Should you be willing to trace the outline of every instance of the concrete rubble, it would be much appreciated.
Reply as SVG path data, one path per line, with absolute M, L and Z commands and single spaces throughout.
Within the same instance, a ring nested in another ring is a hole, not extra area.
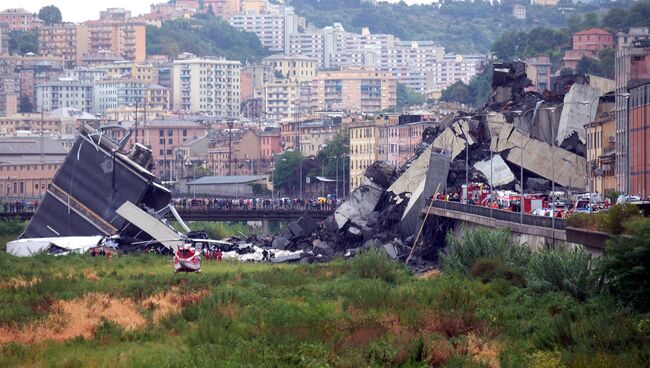
M 117 236 L 120 248 L 139 250 L 151 246 L 164 250 L 175 247 L 178 242 L 192 241 L 204 250 L 220 249 L 225 257 L 246 261 L 287 262 L 324 262 L 337 257 L 352 257 L 365 250 L 373 248 L 386 253 L 392 259 L 403 261 L 413 252 L 409 265 L 417 269 L 429 267 L 444 244 L 444 236 L 450 225 L 450 221 L 432 216 L 424 224 L 422 211 L 436 192 L 459 193 L 464 182 L 491 184 L 496 189 L 513 189 L 521 186 L 520 169 L 524 168 L 524 191 L 549 191 L 553 179 L 559 190 L 585 187 L 586 172 L 584 123 L 594 119 L 597 103 L 591 103 L 611 85 L 610 81 L 587 76 L 565 76 L 555 78 L 545 93 L 527 92 L 532 85 L 523 62 L 495 64 L 490 101 L 473 113 L 462 113 L 426 127 L 422 134 L 422 141 L 402 166 L 396 167 L 386 162 L 378 161 L 369 166 L 364 173 L 366 180 L 341 203 L 332 216 L 319 223 L 305 216 L 288 224 L 278 235 L 245 239 L 234 238 L 217 241 L 190 232 L 182 233 L 172 229 L 177 236 L 173 239 L 162 239 L 163 234 L 168 237 L 170 228 L 160 214 L 167 210 L 172 197 L 150 172 L 151 162 L 146 148 L 136 146 L 130 154 L 122 153 L 120 143 L 113 142 L 97 132 L 89 131 L 77 142 L 42 205 L 52 212 L 41 213 L 41 207 L 25 232 L 27 237 L 77 236 Z M 87 160 L 86 156 L 93 161 L 73 169 L 73 163 Z M 125 175 L 127 171 L 136 173 L 135 179 Z M 422 228 L 422 234 L 414 245 L 416 235 Z M 74 198 L 82 198 L 82 203 L 75 203 Z M 129 211 L 119 210 L 124 204 Z

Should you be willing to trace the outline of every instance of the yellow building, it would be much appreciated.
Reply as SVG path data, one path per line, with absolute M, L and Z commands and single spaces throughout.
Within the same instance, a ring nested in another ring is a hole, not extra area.
M 373 119 L 369 120 L 362 120 L 351 122 L 348 129 L 349 137 L 349 143 L 350 153 L 349 151 L 350 165 L 349 169 L 350 175 L 350 193 L 365 182 L 364 171 L 375 161 L 380 160 L 380 131 L 384 124 L 388 124 L 388 120 Z
M 307 57 L 303 55 L 293 55 L 289 56 L 280 54 L 276 54 L 263 59 L 263 64 L 271 69 L 275 75 L 275 79 L 282 79 L 300 82 L 307 81 L 312 81 L 316 76 L 316 60 Z
M 587 130 L 588 140 L 587 160 L 592 166 L 591 174 L 593 191 L 600 194 L 604 198 L 607 192 L 612 191 L 616 189 L 616 178 L 614 173 L 615 163 L 615 141 L 616 131 L 615 110 L 613 102 L 605 103 L 600 102 L 597 112 L 597 119 L 589 124 L 585 125 Z
M 117 61 L 107 66 L 107 74 L 109 77 L 126 78 L 141 81 L 145 83 L 154 83 L 156 70 L 152 64 L 144 64 L 128 61 Z
M 70 68 L 80 64 L 82 57 L 88 53 L 89 45 L 89 34 L 86 26 L 82 24 L 59 24 L 40 28 L 38 32 L 38 36 L 39 54 L 60 57 L 64 59 L 67 67 Z
M 397 104 L 396 87 L 396 80 L 391 73 L 365 69 L 350 69 L 339 71 L 319 71 L 311 84 L 310 111 L 326 110 L 330 111 L 341 110 L 353 112 L 379 112 L 396 108 Z

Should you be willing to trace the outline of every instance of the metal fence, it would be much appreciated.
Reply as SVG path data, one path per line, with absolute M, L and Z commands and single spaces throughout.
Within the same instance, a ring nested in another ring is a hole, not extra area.
M 561 230 L 565 230 L 565 220 L 561 218 L 555 218 L 539 216 L 535 216 L 526 214 L 521 215 L 519 212 L 514 212 L 473 205 L 468 205 L 463 203 L 435 200 L 432 206 L 437 208 L 466 213 L 502 221 L 527 225 Z

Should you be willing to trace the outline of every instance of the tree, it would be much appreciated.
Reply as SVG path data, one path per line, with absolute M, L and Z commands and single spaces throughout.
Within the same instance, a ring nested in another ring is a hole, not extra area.
M 20 96 L 19 107 L 19 112 L 22 113 L 30 113 L 34 111 L 33 106 L 28 96 L 26 95 L 22 95 Z
M 275 189 L 286 193 L 290 192 L 297 193 L 299 188 L 301 179 L 300 176 L 300 168 L 299 166 L 302 162 L 304 158 L 301 152 L 293 151 L 285 151 L 284 153 L 277 157 L 273 174 L 273 185 Z
M 62 15 L 60 9 L 53 5 L 49 5 L 40 9 L 38 13 L 38 18 L 44 21 L 46 25 L 50 25 L 62 22 Z
M 319 154 L 319 158 L 324 164 L 324 175 L 329 178 L 334 179 L 338 178 L 338 183 L 339 191 L 342 191 L 344 187 L 348 189 L 350 176 L 348 173 L 349 163 L 349 158 L 348 154 L 349 150 L 349 135 L 344 131 L 340 131 L 334 140 L 330 141 L 327 145 Z
M 38 53 L 38 36 L 36 30 L 26 31 L 16 31 L 9 32 L 9 52 L 14 54 Z
M 457 81 L 442 91 L 442 95 L 441 100 L 449 102 L 470 103 L 470 92 L 468 86 L 461 81 Z
M 397 109 L 400 110 L 406 107 L 420 105 L 426 101 L 425 97 L 421 94 L 412 90 L 405 85 L 401 83 L 397 83 L 397 88 L 396 92 L 397 96 Z
M 616 237 L 607 242 L 606 250 L 600 260 L 599 270 L 602 278 L 612 294 L 624 302 L 628 303 L 643 311 L 650 311 L 650 224 L 648 220 L 642 218 L 630 223 L 631 237 Z

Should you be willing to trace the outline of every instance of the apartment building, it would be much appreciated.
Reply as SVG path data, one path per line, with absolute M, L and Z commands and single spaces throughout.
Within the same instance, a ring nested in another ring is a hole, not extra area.
M 526 6 L 521 4 L 514 4 L 512 10 L 512 14 L 515 19 L 521 20 L 525 20 L 526 18 Z
M 289 53 L 290 45 L 290 35 L 298 32 L 299 27 L 304 27 L 305 20 L 295 14 L 293 8 L 276 5 L 272 5 L 268 12 L 255 12 L 241 13 L 231 17 L 229 21 L 232 26 L 243 31 L 256 33 L 262 45 L 273 52 L 280 52 Z
M 630 118 L 630 97 L 626 95 L 631 92 L 629 90 L 650 80 L 650 40 L 643 35 L 637 40 L 628 40 L 627 44 L 618 48 L 615 61 L 616 107 L 616 134 L 615 138 L 616 156 L 616 166 L 615 170 L 616 180 L 616 187 L 619 192 L 630 194 L 631 187 L 630 176 L 630 158 L 631 150 L 630 144 L 632 136 L 636 133 L 629 130 Z
M 349 69 L 340 71 L 320 71 L 311 84 L 311 101 L 310 111 L 326 110 L 330 111 L 337 110 L 342 110 L 354 112 L 378 112 L 395 108 L 397 104 L 396 89 L 396 80 L 390 73 L 364 69 Z
M 235 118 L 239 116 L 240 106 L 240 62 L 227 60 L 222 58 L 202 58 L 190 57 L 186 59 L 181 59 L 173 61 L 173 70 L 172 83 L 173 109 L 178 110 L 203 113 L 208 115 L 226 118 Z
M 204 0 L 204 12 L 211 10 L 214 15 L 225 19 L 229 19 L 240 12 L 240 0 Z
M 608 192 L 616 190 L 615 166 L 615 128 L 616 130 L 614 97 L 610 95 L 607 97 L 601 97 L 599 102 L 595 121 L 585 125 L 589 143 L 587 153 L 587 162 L 591 164 L 592 169 L 591 174 L 592 191 L 605 196 Z
M 302 122 L 299 127 L 300 129 L 300 151 L 305 157 L 316 156 L 322 150 L 332 141 L 336 138 L 341 128 L 341 120 L 339 119 L 324 118 L 313 121 Z
M 243 13 L 263 13 L 269 11 L 270 5 L 268 0 L 241 0 L 240 7 L 240 11 Z
M 50 114 L 30 113 L 18 113 L 4 117 L 0 117 L 0 136 L 5 137 L 14 137 L 23 134 L 35 134 L 55 135 L 60 136 L 64 134 L 74 133 L 77 127 L 66 127 L 60 117 L 55 117 Z
M 44 25 L 44 22 L 34 14 L 22 8 L 11 8 L 0 12 L 0 23 L 7 23 L 9 31 L 28 31 L 37 29 Z
M 385 120 L 361 119 L 349 124 L 348 128 L 350 153 L 349 151 L 350 165 L 349 169 L 350 177 L 350 193 L 365 182 L 364 172 L 373 162 L 379 160 L 380 136 L 380 127 L 386 122 Z
M 87 27 L 82 24 L 76 24 L 64 23 L 54 25 L 41 27 L 38 31 L 38 38 L 39 54 L 60 57 L 64 59 L 66 68 L 73 68 L 81 63 L 82 57 L 88 53 L 89 47 L 89 35 Z
M 213 139 L 208 150 L 208 166 L 212 171 L 215 176 L 248 175 L 256 174 L 259 170 L 260 148 L 260 140 L 255 131 L 251 130 L 247 130 L 233 129 L 232 133 L 230 132 L 224 132 Z
M 7 23 L 0 23 L 0 55 L 7 55 L 9 52 L 9 27 Z
M 65 107 L 68 108 L 75 108 L 90 113 L 94 113 L 93 88 L 93 84 L 62 78 L 57 81 L 53 81 L 36 85 L 35 89 L 36 99 L 36 106 L 37 110 L 46 112 Z
M 143 22 L 131 17 L 130 11 L 118 8 L 111 8 L 104 11 L 100 12 L 100 19 L 88 21 L 84 23 L 88 31 L 89 53 L 94 53 L 103 50 L 109 50 L 124 59 L 139 62 L 146 60 L 146 24 Z
M 140 109 L 144 110 L 145 108 L 154 110 L 156 109 L 167 110 L 169 107 L 169 90 L 161 86 L 134 79 L 122 78 L 120 79 L 108 79 L 95 82 L 94 87 L 94 110 L 96 114 L 102 114 L 111 109 L 118 109 L 126 107 L 139 105 Z
M 629 101 L 630 139 L 629 143 L 630 161 L 629 166 L 630 194 L 637 195 L 642 198 L 646 198 L 650 196 L 650 154 L 647 148 L 650 144 L 650 79 L 636 86 L 629 89 L 630 96 Z M 646 72 L 650 72 L 647 68 Z
M 107 72 L 107 76 L 113 78 L 126 78 L 141 81 L 145 83 L 155 83 L 156 77 L 156 70 L 153 64 L 138 63 L 131 61 L 116 61 L 105 66 Z
M 28 97 L 33 106 L 36 106 L 35 85 L 46 83 L 56 80 L 63 75 L 65 62 L 62 57 L 50 56 L 27 55 L 25 56 L 14 56 L 15 64 L 15 70 L 17 74 L 17 79 L 16 84 L 19 95 Z
M 536 57 L 525 60 L 526 66 L 526 74 L 533 84 L 534 85 L 527 90 L 535 91 L 541 93 L 550 88 L 551 78 L 551 65 L 549 57 L 544 55 L 541 55 Z
M 264 113 L 266 118 L 273 121 L 279 121 L 293 118 L 297 113 L 299 98 L 299 84 L 293 81 L 280 79 L 272 82 L 267 82 L 263 87 L 263 91 Z
M 262 60 L 263 65 L 267 66 L 272 72 L 276 80 L 277 79 L 282 79 L 297 82 L 312 81 L 316 76 L 316 62 L 315 60 L 303 55 L 290 55 L 277 54 L 267 57 Z
M 282 152 L 281 141 L 281 130 L 274 128 L 270 128 L 259 133 L 260 145 L 260 159 L 267 161 L 270 161 L 274 159 L 276 155 L 278 155 Z
M 564 63 L 564 67 L 575 69 L 579 61 L 584 57 L 593 58 L 597 58 L 600 51 L 606 48 L 613 48 L 613 38 L 612 34 L 602 29 L 593 28 L 575 33 L 572 38 L 573 44 L 572 50 L 566 51 L 563 59 Z
M 18 89 L 16 85 L 15 61 L 8 58 L 0 58 L 0 116 L 6 116 L 17 113 L 18 109 Z

